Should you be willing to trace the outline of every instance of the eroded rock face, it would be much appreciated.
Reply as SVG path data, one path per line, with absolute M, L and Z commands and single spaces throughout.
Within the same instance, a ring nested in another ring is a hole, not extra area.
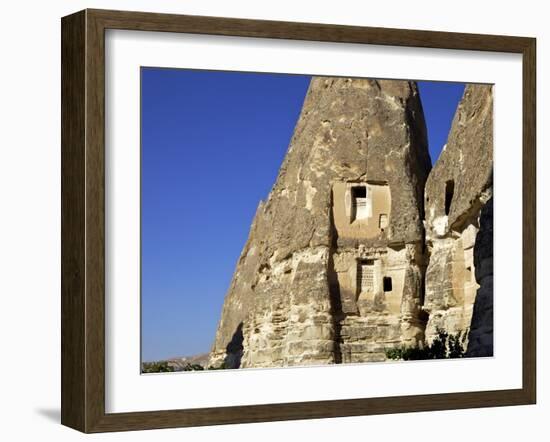
M 492 196 L 493 150 L 493 108 L 492 89 L 491 85 L 468 85 L 455 115 L 447 144 L 430 174 L 426 183 L 425 196 L 426 217 L 425 224 L 429 263 L 426 273 L 426 288 L 424 309 L 429 315 L 425 338 L 430 341 L 436 336 L 439 329 L 455 334 L 459 332 L 467 333 L 470 327 L 473 308 L 480 281 L 474 256 L 474 247 L 485 247 L 477 239 L 480 213 Z M 492 246 L 490 251 L 475 253 L 492 253 Z
M 421 291 L 425 265 L 423 252 L 423 190 L 430 168 L 423 114 L 415 83 L 404 81 L 379 81 L 363 79 L 313 78 L 289 148 L 272 191 L 266 201 L 260 204 L 225 301 L 209 364 L 216 366 L 222 362 L 231 367 L 263 367 L 369 361 L 385 359 L 383 348 L 422 341 L 425 323 L 421 306 Z
M 420 346 L 434 339 L 439 328 L 451 334 L 470 331 L 468 356 L 492 355 L 492 91 L 490 86 L 468 85 L 456 113 L 446 147 L 431 173 L 423 114 L 415 83 L 403 81 L 379 81 L 363 79 L 313 78 L 295 131 L 277 179 L 266 201 L 260 204 L 227 293 L 209 364 L 230 367 L 267 367 L 385 360 L 385 349 L 397 346 Z
M 484 357 L 493 356 L 493 199 L 491 198 L 483 208 L 480 215 L 480 228 L 476 238 L 474 249 L 475 277 L 479 284 L 474 305 L 468 344 L 466 356 L 473 357 Z

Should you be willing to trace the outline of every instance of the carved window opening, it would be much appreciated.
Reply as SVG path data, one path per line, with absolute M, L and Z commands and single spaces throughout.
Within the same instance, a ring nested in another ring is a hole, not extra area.
M 469 267 L 466 267 L 465 277 L 465 281 L 467 282 L 471 282 L 472 280 L 472 270 L 471 266 L 467 266 Z
M 383 280 L 383 288 L 384 292 L 391 292 L 392 290 L 392 278 L 390 277 L 384 277 Z
M 445 187 L 445 215 L 449 215 L 451 205 L 454 194 L 454 180 L 450 180 L 446 182 Z
M 359 262 L 358 270 L 357 275 L 357 284 L 360 293 L 369 292 L 374 292 L 374 260 L 365 260 Z
M 353 213 L 352 220 L 360 220 L 368 218 L 367 199 L 367 191 L 366 186 L 356 186 L 351 188 L 352 194 L 352 205 Z

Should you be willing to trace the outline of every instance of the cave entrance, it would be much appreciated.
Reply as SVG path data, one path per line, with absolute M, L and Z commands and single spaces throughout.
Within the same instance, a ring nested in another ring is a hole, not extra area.
M 449 215 L 452 201 L 454 194 L 454 180 L 450 180 L 446 182 L 445 187 L 445 215 Z

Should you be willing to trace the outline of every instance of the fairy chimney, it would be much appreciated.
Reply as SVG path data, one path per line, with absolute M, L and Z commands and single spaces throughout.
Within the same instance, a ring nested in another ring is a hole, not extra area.
M 424 309 L 429 315 L 426 331 L 427 342 L 432 341 L 440 331 L 467 336 L 471 326 L 474 305 L 483 274 L 476 268 L 481 260 L 475 260 L 475 254 L 491 259 L 491 274 L 492 279 L 492 226 L 490 230 L 491 242 L 478 238 L 482 209 L 492 197 L 493 189 L 493 106 L 492 87 L 488 85 L 468 85 L 456 112 L 446 145 L 428 178 L 425 191 L 427 256 L 429 263 L 426 273 L 426 289 Z M 492 325 L 492 286 L 491 282 L 490 316 Z M 485 313 L 489 312 L 486 298 L 483 309 Z M 492 203 L 490 207 L 490 218 L 492 223 Z M 476 317 L 483 317 L 481 310 Z
M 225 299 L 209 362 L 210 366 L 243 367 L 267 367 L 384 360 L 387 347 L 418 344 L 423 341 L 426 317 L 422 309 L 422 294 L 425 268 L 424 247 L 424 187 L 431 165 L 427 147 L 425 122 L 416 83 L 401 81 L 313 77 L 289 147 L 275 183 L 266 201 L 260 203 Z

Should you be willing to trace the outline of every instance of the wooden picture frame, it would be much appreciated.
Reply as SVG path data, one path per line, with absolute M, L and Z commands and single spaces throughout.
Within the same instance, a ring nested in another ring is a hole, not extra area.
M 62 424 L 84 432 L 98 432 L 331 417 L 530 404 L 536 400 L 536 130 L 536 42 L 533 38 L 300 23 L 99 10 L 84 10 L 62 19 L 62 351 Z M 105 412 L 105 119 L 105 29 L 116 29 L 316 41 L 500 52 L 521 54 L 523 67 L 523 289 L 523 385 L 519 389 L 305 402 L 109 414 Z

